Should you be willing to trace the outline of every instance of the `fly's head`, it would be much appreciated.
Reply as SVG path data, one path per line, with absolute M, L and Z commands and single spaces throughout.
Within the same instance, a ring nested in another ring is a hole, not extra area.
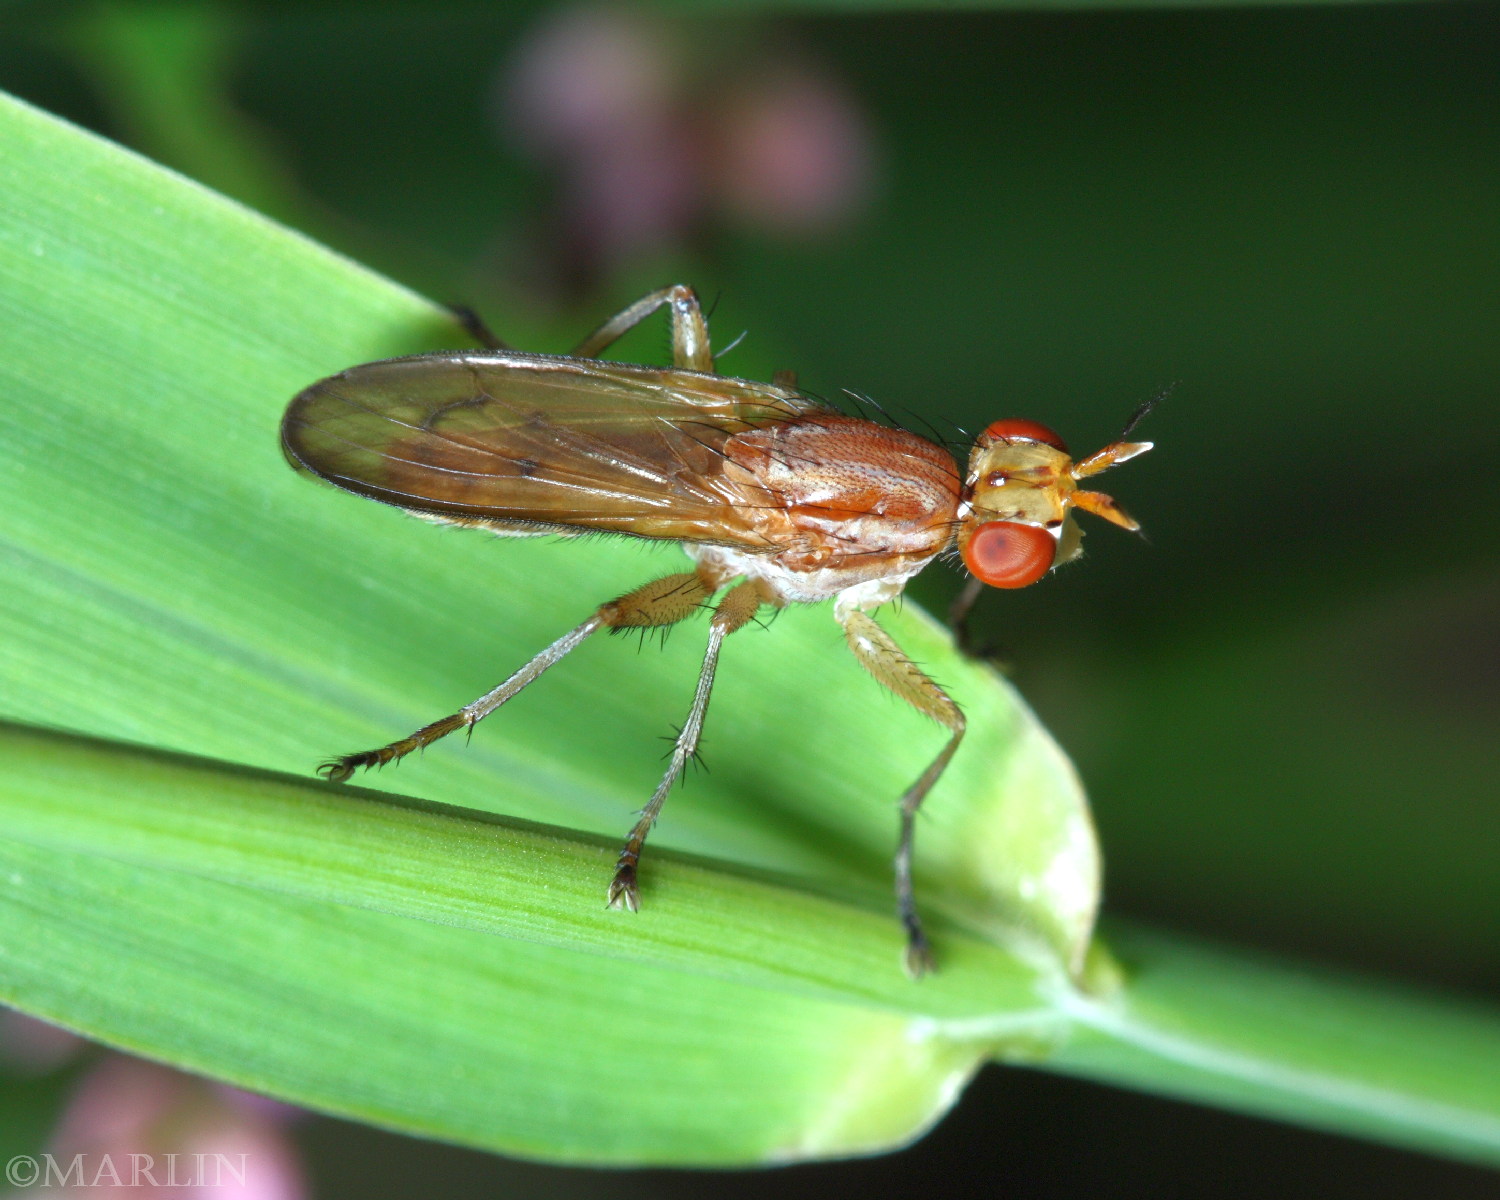
M 1083 459 L 1074 462 L 1063 440 L 1048 427 L 1023 418 L 994 421 L 979 437 L 970 456 L 956 544 L 969 571 L 988 586 L 1019 589 L 1040 580 L 1051 568 L 1079 556 L 1082 533 L 1073 518 L 1073 508 L 1090 512 L 1132 532 L 1140 526 L 1106 494 L 1080 488 L 1078 482 L 1151 449 L 1153 443 L 1117 441 Z

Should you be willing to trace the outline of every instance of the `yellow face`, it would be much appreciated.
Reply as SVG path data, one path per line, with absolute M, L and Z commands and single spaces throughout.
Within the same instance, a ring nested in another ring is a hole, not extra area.
M 1021 521 L 1049 528 L 1060 526 L 1066 516 L 1071 495 L 1077 488 L 1071 473 L 1072 459 L 1065 451 L 1041 442 L 1020 440 L 1010 441 L 999 440 L 986 446 L 981 441 L 972 452 L 969 467 L 970 504 L 980 515 L 980 521 L 999 520 Z
M 1151 449 L 1151 443 L 1116 442 L 1076 464 L 1061 439 L 1047 427 L 1025 420 L 996 421 L 980 436 L 970 457 L 957 544 L 971 573 L 992 586 L 1007 588 L 1027 586 L 1044 576 L 1052 567 L 1079 556 L 1081 533 L 1070 511 L 1080 507 L 1131 531 L 1140 527 L 1105 494 L 1079 489 L 1078 481 Z

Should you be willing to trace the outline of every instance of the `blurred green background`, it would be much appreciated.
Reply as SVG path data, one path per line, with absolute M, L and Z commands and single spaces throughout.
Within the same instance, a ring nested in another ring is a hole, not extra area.
M 755 377 L 792 366 L 815 393 L 866 392 L 910 424 L 975 429 L 1002 415 L 1040 418 L 1084 453 L 1111 439 L 1138 402 L 1177 385 L 1140 432 L 1159 446 L 1105 485 L 1146 527 L 1145 543 L 1094 522 L 1085 561 L 1024 592 L 984 597 L 973 622 L 1080 767 L 1102 828 L 1109 912 L 1493 999 L 1500 995 L 1500 554 L 1500 472 L 1500 6 L 1471 4 L 959 13 L 702 5 L 646 11 L 513 5 L 9 4 L 0 9 L 0 88 L 136 147 L 436 297 L 475 304 L 516 345 L 557 351 L 645 289 L 683 280 L 713 300 L 718 345 L 749 331 L 722 369 Z M 315 1194 L 376 1196 L 510 1188 L 529 1195 L 810 1194 L 836 1186 L 889 1195 L 963 1174 L 1020 1195 L 1493 1196 L 1493 1174 L 1050 1077 L 991 1069 L 938 1134 L 897 1159 L 726 1179 L 523 1167 L 322 1120 L 297 1127 Z M 934 566 L 907 593 L 940 612 L 960 586 L 956 571 Z M 656 329 L 629 344 L 637 356 L 660 358 L 666 334 Z

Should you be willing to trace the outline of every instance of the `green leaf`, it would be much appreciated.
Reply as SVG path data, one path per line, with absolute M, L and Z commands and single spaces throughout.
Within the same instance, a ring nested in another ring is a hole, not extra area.
M 908 1015 L 975 1020 L 994 1013 L 1001 992 L 1019 1009 L 1034 1003 L 1039 973 L 975 939 L 955 938 L 939 981 L 915 987 L 891 966 L 898 945 L 888 915 L 854 900 L 810 893 L 772 875 L 663 850 L 653 855 L 654 917 L 645 921 L 604 908 L 598 882 L 609 875 L 617 848 L 613 841 L 481 812 L 462 810 L 15 726 L 0 728 L 0 750 L 17 767 L 0 796 L 3 829 L 17 841 L 337 904 L 638 963 L 655 964 L 753 986 L 779 988 Z
M 6 1000 L 112 1043 L 325 1109 L 484 1146 L 584 1161 L 742 1162 L 868 1150 L 905 1141 L 941 1113 L 964 1075 L 998 1045 L 1026 1053 L 1053 1019 L 1036 992 L 1082 961 L 1097 897 L 1098 860 L 1084 802 L 1068 763 L 993 673 L 957 659 L 938 627 L 916 611 L 888 614 L 887 625 L 966 705 L 972 732 L 922 821 L 917 874 L 944 971 L 919 985 L 904 979 L 889 888 L 897 795 L 941 746 L 941 732 L 879 691 L 847 654 L 827 608 L 791 612 L 725 647 L 706 746 L 713 772 L 672 797 L 644 861 L 640 915 L 602 910 L 612 851 L 660 772 L 658 744 L 690 699 L 702 625 L 687 627 L 660 653 L 605 639 L 585 646 L 493 721 L 367 783 L 429 802 L 389 804 L 308 778 L 327 753 L 384 742 L 472 699 L 605 599 L 681 563 L 677 550 L 619 543 L 525 544 L 441 531 L 296 477 L 280 459 L 275 426 L 288 398 L 312 380 L 355 362 L 463 339 L 430 304 L 170 173 L 13 102 L 0 111 L 0 468 L 8 517 L 0 538 L 7 587 L 0 603 L 0 716 L 11 718 L 0 835 L 11 839 L 8 905 L 0 930 Z
M 604 846 L 533 828 L 416 812 L 415 826 L 357 796 L 48 735 L 13 734 L 6 757 L 29 768 L 7 794 L 7 841 L 0 842 L 0 909 L 8 999 L 128 1049 L 371 1122 L 517 1153 L 594 1162 L 758 1162 L 876 1149 L 907 1138 L 938 1114 L 973 1067 L 982 1047 L 902 1011 L 919 992 L 891 969 L 889 935 L 873 913 L 688 865 L 666 864 L 657 928 L 624 936 L 579 880 L 580 868 L 608 863 Z M 997 978 L 1017 997 L 1030 989 L 1004 956 L 980 946 L 955 956 L 942 991 L 923 998 L 970 1011 Z M 93 775 L 118 803 L 112 827 L 79 782 Z M 334 836 L 308 841 L 301 804 Z M 800 921 L 808 931 L 790 943 L 774 935 Z M 94 834 L 100 853 L 73 852 Z

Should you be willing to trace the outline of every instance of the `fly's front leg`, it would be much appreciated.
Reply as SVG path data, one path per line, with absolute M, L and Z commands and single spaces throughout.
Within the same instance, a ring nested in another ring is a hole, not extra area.
M 973 608 L 985 586 L 982 580 L 976 577 L 970 576 L 950 606 L 948 614 L 948 623 L 958 647 L 963 654 L 969 657 L 978 657 L 982 656 L 973 644 L 968 627 L 968 619 Z
M 970 576 L 950 605 L 948 612 L 948 624 L 958 648 L 965 657 L 987 662 L 996 669 L 1005 672 L 1010 670 L 1004 647 L 990 638 L 982 643 L 976 642 L 969 627 L 969 618 L 976 603 L 987 587 L 979 578 Z
M 915 818 L 919 807 L 955 753 L 966 729 L 964 714 L 945 692 L 919 669 L 870 615 L 856 610 L 840 615 L 849 645 L 858 660 L 877 681 L 919 711 L 944 725 L 952 734 L 941 752 L 900 799 L 900 835 L 895 861 L 895 886 L 899 914 L 907 935 L 905 963 L 908 974 L 917 979 L 933 967 L 932 955 L 916 909 L 912 873 Z
M 581 342 L 573 352 L 575 357 L 594 358 L 630 329 L 664 305 L 668 306 L 671 326 L 674 366 L 709 373 L 715 370 L 706 319 L 693 289 L 685 285 L 674 285 L 649 294 L 612 317 Z
M 616 871 L 608 891 L 608 906 L 638 910 L 637 865 L 646 839 L 671 788 L 697 749 L 714 679 L 720 649 L 725 637 L 747 624 L 754 616 L 762 601 L 758 591 L 750 581 L 744 581 L 730 590 L 716 608 L 710 624 L 709 640 L 690 713 L 676 740 L 667 771 L 630 834 L 619 856 Z
M 459 729 L 471 727 L 513 697 L 598 630 L 672 625 L 691 615 L 712 592 L 693 572 L 685 572 L 661 578 L 603 605 L 589 619 L 554 642 L 497 687 L 459 711 L 419 729 L 407 737 L 381 747 L 331 760 L 319 768 L 319 772 L 333 782 L 344 782 L 358 769 L 384 766 Z

